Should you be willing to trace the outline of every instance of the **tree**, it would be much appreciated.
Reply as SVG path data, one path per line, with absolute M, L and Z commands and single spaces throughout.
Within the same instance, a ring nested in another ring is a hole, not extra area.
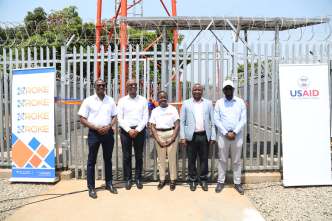
M 47 19 L 47 15 L 43 8 L 42 7 L 38 7 L 34 9 L 32 13 L 30 10 L 24 19 L 24 22 L 27 29 L 30 33 L 34 33 L 36 32 L 40 34 L 44 32 L 47 27 L 46 23 Z

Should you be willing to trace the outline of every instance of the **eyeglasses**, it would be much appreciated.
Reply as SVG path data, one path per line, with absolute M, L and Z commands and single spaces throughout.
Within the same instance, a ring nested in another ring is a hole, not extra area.
M 137 84 L 129 84 L 128 87 L 135 88 L 137 87 Z
M 106 87 L 106 85 L 104 84 L 96 84 L 96 87 Z

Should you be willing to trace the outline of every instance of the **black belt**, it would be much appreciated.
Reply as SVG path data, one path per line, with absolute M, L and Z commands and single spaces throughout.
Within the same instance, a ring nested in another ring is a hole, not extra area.
M 174 127 L 170 128 L 162 128 L 158 129 L 156 128 L 157 131 L 164 131 L 162 132 L 166 131 L 169 131 L 175 129 Z
M 200 131 L 198 132 L 194 132 L 194 135 L 206 135 L 206 131 Z

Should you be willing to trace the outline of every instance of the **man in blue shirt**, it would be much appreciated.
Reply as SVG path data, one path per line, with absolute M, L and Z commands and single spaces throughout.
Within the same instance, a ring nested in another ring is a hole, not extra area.
M 242 130 L 246 122 L 246 107 L 244 101 L 238 97 L 234 96 L 234 86 L 232 80 L 226 80 L 223 85 L 223 92 L 225 96 L 217 101 L 215 106 L 214 115 L 215 124 L 218 130 L 219 159 L 218 170 L 218 182 L 215 190 L 217 193 L 221 192 L 224 186 L 225 177 L 227 168 L 227 162 L 229 154 L 229 150 L 231 153 L 231 161 L 233 172 L 233 180 L 235 189 L 242 195 L 244 194 L 244 190 L 241 184 L 241 157 L 243 141 L 243 135 Z

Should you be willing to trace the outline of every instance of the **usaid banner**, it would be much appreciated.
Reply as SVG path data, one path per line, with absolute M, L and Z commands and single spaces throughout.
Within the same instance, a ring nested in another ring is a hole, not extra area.
M 281 64 L 279 67 L 280 85 L 280 99 L 281 109 L 282 131 L 283 161 L 283 182 L 284 186 L 321 185 L 332 185 L 330 142 L 330 118 L 329 89 L 328 64 L 293 64 L 285 65 Z
M 19 181 L 28 182 L 53 182 L 57 180 L 55 172 L 55 151 L 54 147 L 55 143 L 54 130 L 54 96 L 55 68 L 50 68 L 22 69 L 13 70 L 12 91 L 12 176 L 10 180 L 13 182 Z

